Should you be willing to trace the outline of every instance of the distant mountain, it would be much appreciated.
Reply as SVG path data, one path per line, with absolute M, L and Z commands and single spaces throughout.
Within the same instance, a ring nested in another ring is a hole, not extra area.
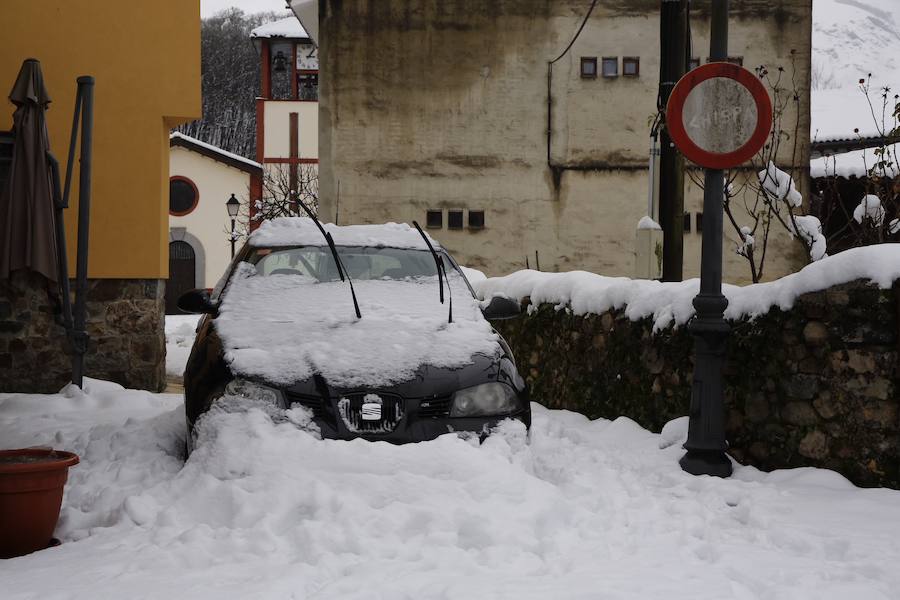
M 874 89 L 887 85 L 900 91 L 900 0 L 813 0 L 813 89 L 855 88 L 860 78 L 866 78 L 871 72 Z

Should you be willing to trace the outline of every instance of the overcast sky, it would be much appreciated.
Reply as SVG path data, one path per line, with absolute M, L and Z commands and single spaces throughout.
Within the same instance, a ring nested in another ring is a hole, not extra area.
M 246 13 L 253 13 L 267 11 L 286 11 L 286 0 L 201 0 L 201 16 L 206 17 L 211 16 L 219 11 L 233 6 L 241 9 Z

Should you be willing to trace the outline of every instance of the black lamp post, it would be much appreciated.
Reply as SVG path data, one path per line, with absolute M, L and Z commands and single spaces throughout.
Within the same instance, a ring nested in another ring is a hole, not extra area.
M 235 220 L 239 212 L 240 202 L 232 192 L 230 197 L 226 202 L 226 206 L 228 214 L 231 220 L 231 231 L 230 235 L 231 251 L 231 257 L 233 258 L 235 254 Z
M 703 474 L 724 477 L 730 476 L 733 470 L 726 452 L 723 371 L 726 346 L 730 328 L 724 319 L 724 311 L 728 303 L 722 292 L 723 199 L 724 195 L 724 170 L 707 168 L 705 176 L 704 201 L 704 226 L 702 234 L 701 271 L 700 293 L 692 300 L 697 313 L 689 328 L 695 339 L 695 366 L 689 416 L 689 433 L 684 447 L 687 451 L 680 461 L 682 469 L 694 475 Z M 713 0 L 711 16 L 711 45 L 710 60 L 715 63 L 727 59 L 728 26 L 728 0 Z

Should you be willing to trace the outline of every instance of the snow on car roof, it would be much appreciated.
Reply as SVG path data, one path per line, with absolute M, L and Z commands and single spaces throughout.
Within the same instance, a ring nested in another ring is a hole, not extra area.
M 407 224 L 391 223 L 382 224 L 341 226 L 328 223 L 322 224 L 326 231 L 330 233 L 336 245 L 342 246 L 389 247 L 394 248 L 427 250 L 427 245 L 415 228 Z M 324 237 L 311 219 L 304 217 L 283 217 L 264 222 L 249 238 L 249 245 L 253 247 L 311 246 L 327 246 Z M 428 236 L 435 249 L 440 247 L 438 242 Z
M 474 354 L 495 355 L 498 348 L 497 335 L 485 319 L 463 280 L 454 270 L 448 274 L 453 293 L 453 322 L 448 324 L 448 304 L 440 304 L 437 277 L 427 277 L 414 280 L 358 280 L 354 283 L 362 315 L 360 319 L 355 316 L 349 286 L 339 281 L 316 283 L 301 275 L 259 276 L 251 264 L 241 263 L 224 294 L 215 326 L 223 342 L 226 361 L 234 374 L 262 379 L 277 385 L 290 385 L 320 373 L 331 385 L 340 387 L 385 386 L 411 379 L 421 365 L 450 368 L 459 368 L 471 363 Z

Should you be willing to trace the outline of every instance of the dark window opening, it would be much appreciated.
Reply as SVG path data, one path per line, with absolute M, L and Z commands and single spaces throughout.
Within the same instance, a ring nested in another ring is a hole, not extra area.
M 587 79 L 593 79 L 597 78 L 597 57 L 581 57 L 581 77 Z
M 170 178 L 170 206 L 169 211 L 172 216 L 183 216 L 188 214 L 194 210 L 198 203 L 198 192 L 194 182 L 184 177 L 179 176 Z
M 301 72 L 297 74 L 298 83 L 297 87 L 298 91 L 298 99 L 302 101 L 318 101 L 318 93 L 319 77 L 318 72 Z
M 683 231 L 687 233 L 691 233 L 691 217 L 690 213 L 683 213 Z
M 483 210 L 469 210 L 469 228 L 474 229 L 480 229 L 484 228 L 485 224 L 485 215 Z
M 702 233 L 703 214 L 702 212 L 698 212 L 697 214 L 696 212 L 696 232 L 700 233 L 701 231 Z
M 463 229 L 463 210 L 448 210 L 448 229 Z
M 634 77 L 639 76 L 640 68 L 640 61 L 639 57 L 623 57 L 622 70 L 624 76 L 630 76 Z
M 603 57 L 602 62 L 602 73 L 603 77 L 618 77 L 618 57 Z
M 443 224 L 443 214 L 441 210 L 428 210 L 426 217 L 426 226 L 429 228 L 442 228 Z

